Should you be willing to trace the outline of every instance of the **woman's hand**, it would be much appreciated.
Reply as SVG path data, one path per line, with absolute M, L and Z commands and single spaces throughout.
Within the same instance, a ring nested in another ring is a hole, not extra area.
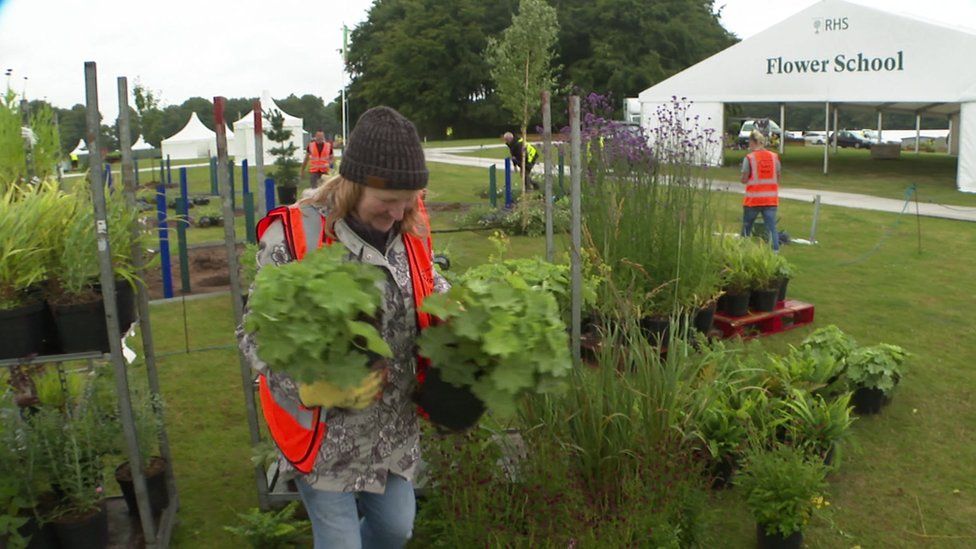
M 383 368 L 376 369 L 374 364 L 374 370 L 357 386 L 344 389 L 326 381 L 319 381 L 309 384 L 299 384 L 299 396 L 304 406 L 309 407 L 319 406 L 327 408 L 340 408 L 356 410 L 364 409 L 377 400 L 380 395 L 387 376 L 387 369 L 384 361 Z

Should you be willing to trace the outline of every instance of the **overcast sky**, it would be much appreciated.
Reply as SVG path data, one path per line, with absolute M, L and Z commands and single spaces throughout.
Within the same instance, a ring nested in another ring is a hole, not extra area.
M 162 3 L 133 0 L 0 0 L 0 70 L 12 69 L 11 85 L 19 94 L 25 86 L 28 98 L 43 98 L 63 108 L 84 101 L 83 61 L 93 60 L 98 63 L 100 108 L 106 118 L 113 121 L 117 113 L 116 76 L 127 75 L 131 87 L 137 79 L 158 92 L 165 104 L 178 104 L 192 96 L 252 97 L 267 89 L 274 97 L 310 93 L 329 101 L 341 90 L 341 66 L 342 24 L 354 27 L 365 19 L 372 0 L 284 1 L 271 2 L 252 0 L 171 0 Z M 717 0 L 725 27 L 744 39 L 813 4 L 819 0 Z M 858 0 L 862 4 L 922 17 L 935 22 L 976 25 L 976 0 Z

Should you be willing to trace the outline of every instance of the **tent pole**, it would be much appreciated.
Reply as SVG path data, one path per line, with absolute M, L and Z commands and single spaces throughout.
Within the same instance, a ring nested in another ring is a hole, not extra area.
M 830 102 L 825 102 L 825 128 L 824 149 L 823 172 L 824 175 L 828 175 L 828 164 L 830 136 Z
M 784 154 L 786 137 L 785 114 L 785 103 L 780 103 L 780 123 L 781 133 L 780 138 L 779 151 L 782 156 L 783 152 Z
M 920 152 L 920 144 L 919 146 L 920 137 L 921 114 L 917 112 L 916 115 L 915 128 L 916 130 L 915 149 L 914 151 L 917 156 Z
M 836 154 L 838 147 L 838 135 L 839 113 L 839 109 L 836 105 L 833 110 L 833 153 Z

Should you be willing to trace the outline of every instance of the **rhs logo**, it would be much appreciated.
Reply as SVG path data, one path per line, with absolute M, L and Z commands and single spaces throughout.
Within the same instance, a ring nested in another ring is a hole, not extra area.
M 813 26 L 816 34 L 820 34 L 822 29 L 824 32 L 848 30 L 849 26 L 848 17 L 836 18 L 825 18 L 819 17 L 813 19 Z

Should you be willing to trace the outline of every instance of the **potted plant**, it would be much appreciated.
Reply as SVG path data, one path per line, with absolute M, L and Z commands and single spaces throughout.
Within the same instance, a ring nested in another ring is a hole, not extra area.
M 851 353 L 847 360 L 846 376 L 850 387 L 854 392 L 853 398 L 854 408 L 858 414 L 867 415 L 878 413 L 882 407 L 890 401 L 890 395 L 903 376 L 902 365 L 910 355 L 900 347 L 882 343 L 873 346 L 857 349 Z
M 30 471 L 26 462 L 27 449 L 24 444 L 23 425 L 18 409 L 9 402 L 0 402 L 0 547 L 23 548 L 39 530 L 37 521 L 31 512 L 36 503 L 35 495 L 30 486 Z
M 542 288 L 530 286 L 522 276 L 512 273 L 499 278 L 466 280 L 454 285 L 448 293 L 428 296 L 422 309 L 443 321 L 425 330 L 418 340 L 421 355 L 431 359 L 431 365 L 415 399 L 429 415 L 432 422 L 458 431 L 474 425 L 486 405 L 500 417 L 509 417 L 515 413 L 519 399 L 527 393 L 544 393 L 558 390 L 566 383 L 571 367 L 567 334 L 554 297 Z
M 805 338 L 801 344 L 801 349 L 820 354 L 825 354 L 835 359 L 843 365 L 841 369 L 846 368 L 846 361 L 849 356 L 857 347 L 857 343 L 853 338 L 842 331 L 835 325 L 832 324 L 818 329 Z
M 169 496 L 166 477 L 167 461 L 158 455 L 158 443 L 161 425 L 159 415 L 163 403 L 158 395 L 152 396 L 143 391 L 134 394 L 132 401 L 139 452 L 142 459 L 142 471 L 145 478 L 152 516 L 160 515 L 169 503 Z M 115 478 L 119 485 L 130 515 L 138 515 L 138 506 L 130 463 L 127 459 L 115 468 Z
M 748 438 L 747 428 L 742 416 L 731 404 L 727 398 L 717 398 L 702 411 L 697 421 L 697 435 L 703 443 L 708 454 L 712 476 L 711 487 L 717 489 L 726 488 L 738 464 L 739 458 Z
M 788 285 L 791 279 L 795 276 L 796 270 L 795 266 L 791 263 L 780 253 L 774 255 L 775 268 L 776 278 L 779 282 L 779 292 L 776 300 L 780 303 L 784 302 L 786 298 Z
M 846 393 L 831 401 L 827 401 L 821 396 L 794 389 L 790 396 L 779 410 L 789 438 L 793 445 L 805 451 L 810 455 L 820 457 L 828 467 L 833 464 L 837 446 L 848 436 L 850 427 L 855 418 L 851 417 L 850 393 Z
M 302 384 L 325 380 L 345 389 L 360 384 L 370 372 L 368 368 L 379 357 L 391 358 L 391 350 L 375 327 L 381 296 L 382 272 L 375 266 L 345 260 L 348 252 L 344 246 L 338 243 L 309 252 L 303 260 L 261 270 L 256 275 L 254 289 L 249 298 L 250 313 L 246 322 L 246 329 L 254 333 L 260 358 L 274 370 L 288 374 Z M 313 330 L 316 337 L 308 337 Z
M 775 309 L 778 296 L 780 283 L 777 277 L 777 262 L 776 255 L 768 245 L 763 242 L 756 242 L 752 239 L 743 240 L 745 249 L 746 269 L 750 278 L 750 307 L 754 310 L 761 312 L 769 312 Z
M 747 315 L 751 294 L 750 290 L 751 282 L 748 266 L 745 244 L 743 239 L 723 238 L 721 245 L 721 256 L 723 260 L 722 280 L 724 292 L 718 303 L 718 309 L 726 315 L 734 317 Z
M 781 446 L 769 451 L 756 451 L 749 455 L 742 470 L 736 478 L 736 485 L 742 490 L 746 504 L 757 522 L 757 547 L 762 548 L 798 548 L 802 546 L 803 531 L 818 506 L 823 505 L 823 493 L 825 486 L 826 467 L 821 460 L 811 460 L 798 448 Z
M 14 185 L 9 186 L 0 197 L 0 333 L 5 334 L 0 340 L 0 359 L 19 358 L 42 351 L 42 345 L 47 335 L 45 304 L 36 291 L 37 285 L 43 282 L 49 271 L 46 258 L 53 239 L 52 232 L 63 196 L 57 188 L 57 183 L 48 181 L 32 189 L 22 189 Z
M 279 511 L 263 512 L 255 508 L 246 513 L 238 513 L 241 524 L 237 526 L 225 526 L 224 530 L 245 539 L 250 547 L 257 549 L 280 549 L 294 547 L 303 543 L 307 546 L 307 536 L 310 529 L 310 523 L 296 519 L 295 514 L 298 508 L 299 502 L 292 502 Z
M 292 130 L 285 128 L 283 114 L 277 110 L 272 110 L 264 115 L 270 126 L 265 131 L 265 136 L 276 145 L 268 150 L 274 158 L 275 172 L 274 176 L 280 205 L 287 205 L 296 202 L 300 164 L 294 157 L 298 147 L 291 142 Z

